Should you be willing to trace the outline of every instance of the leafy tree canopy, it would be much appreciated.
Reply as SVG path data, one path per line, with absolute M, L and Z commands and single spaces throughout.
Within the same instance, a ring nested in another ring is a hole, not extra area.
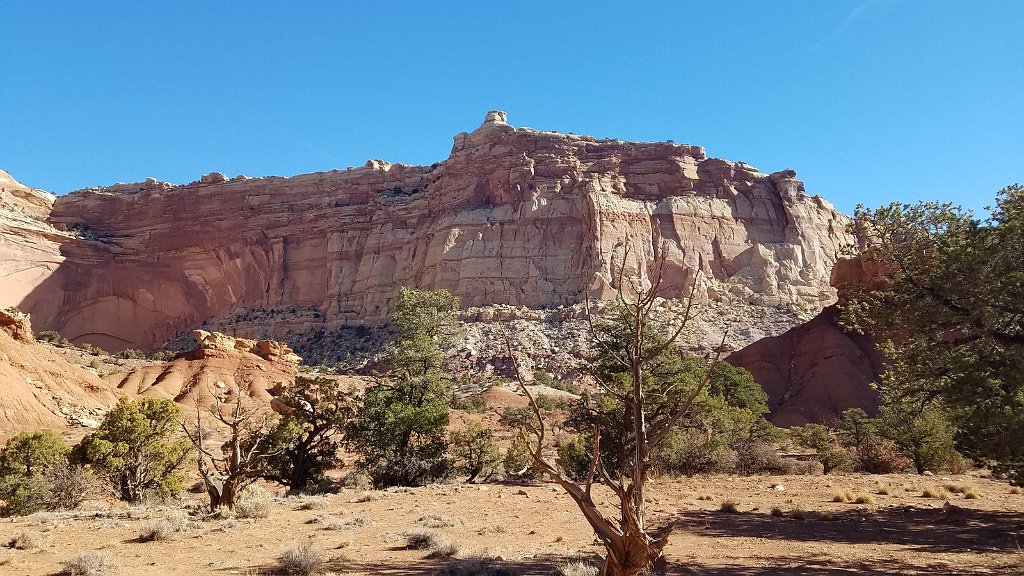
M 868 331 L 881 341 L 881 348 L 890 361 L 880 383 L 884 403 L 899 402 L 901 410 L 924 414 L 934 406 L 937 414 L 947 414 L 956 426 L 956 441 L 961 450 L 977 460 L 994 460 L 1000 468 L 1020 475 L 1024 470 L 1024 257 L 1024 187 L 1015 184 L 1000 191 L 989 217 L 982 219 L 958 207 L 940 203 L 894 204 L 873 210 L 857 207 L 855 227 L 868 246 L 861 257 L 878 271 L 879 277 L 865 281 L 851 291 L 849 302 L 844 306 L 842 320 L 850 329 Z

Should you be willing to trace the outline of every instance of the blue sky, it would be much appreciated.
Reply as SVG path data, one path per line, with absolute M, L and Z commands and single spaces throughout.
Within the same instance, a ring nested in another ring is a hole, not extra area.
M 979 208 L 991 202 L 997 189 L 1024 179 L 1024 1 L 837 0 L 714 2 L 281 2 L 238 1 L 76 2 L 0 1 L 0 166 L 26 184 L 61 193 L 88 186 L 155 178 L 188 183 L 209 171 L 251 175 L 287 175 L 363 164 L 370 157 L 423 165 L 446 158 L 455 133 L 476 128 L 489 108 L 505 109 L 513 125 L 634 140 L 671 140 L 705 146 L 711 156 L 746 161 L 765 171 L 795 168 L 811 194 L 820 194 L 848 213 L 858 201 L 873 206 L 893 200 L 937 199 Z

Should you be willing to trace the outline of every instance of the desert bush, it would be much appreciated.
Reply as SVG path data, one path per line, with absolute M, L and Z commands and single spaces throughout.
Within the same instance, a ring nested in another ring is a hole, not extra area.
M 449 516 L 444 516 L 437 514 L 428 514 L 420 517 L 417 521 L 417 523 L 427 528 L 436 528 L 453 527 L 459 524 L 460 520 L 457 518 Z
M 785 517 L 785 513 L 780 506 L 773 506 L 770 512 L 771 517 Z
M 69 487 L 62 482 L 64 476 L 71 473 L 67 458 L 70 449 L 60 436 L 52 430 L 43 430 L 35 432 L 23 432 L 12 437 L 0 452 L 0 500 L 4 501 L 0 509 L 0 515 L 26 515 L 40 510 L 73 507 L 82 501 L 75 495 L 66 493 Z M 72 490 L 82 486 L 71 486 Z
M 46 330 L 35 334 L 35 339 L 38 341 L 50 343 L 56 343 L 62 338 L 58 332 L 51 330 Z
M 357 469 L 356 470 L 352 470 L 342 475 L 339 481 L 340 485 L 346 487 L 364 491 L 372 489 L 372 481 L 368 474 L 361 470 Z
M 864 443 L 853 450 L 857 469 L 873 474 L 888 474 L 902 471 L 909 464 L 909 460 L 900 454 L 898 448 L 892 440 L 878 438 Z
M 121 351 L 115 354 L 116 358 L 127 359 L 144 359 L 146 358 L 145 354 L 141 351 L 134 349 L 129 348 Z
M 739 512 L 739 502 L 730 499 L 722 502 L 720 506 L 719 510 L 726 513 L 734 514 Z
M 369 490 L 356 495 L 351 501 L 355 503 L 362 503 L 380 500 L 383 498 L 383 494 L 378 491 Z
M 1020 487 L 1016 486 L 1011 486 L 1009 490 L 1010 495 L 1011 494 L 1018 495 L 1024 493 L 1024 489 Z
M 265 518 L 269 516 L 272 502 L 272 496 L 263 487 L 256 484 L 250 484 L 240 491 L 236 500 L 234 511 L 238 518 Z
M 328 530 L 346 530 L 364 526 L 370 524 L 372 521 L 369 516 L 361 515 L 350 518 L 330 523 L 324 528 Z
M 94 551 L 88 551 L 79 553 L 61 562 L 64 569 L 64 573 L 70 576 L 102 576 L 112 571 L 114 567 L 113 562 L 104 554 Z
M 875 504 L 875 500 L 873 496 L 869 494 L 857 494 L 854 499 L 854 503 L 861 504 Z
M 429 557 L 446 558 L 455 555 L 458 551 L 458 545 L 453 541 L 441 534 L 433 530 L 425 529 L 416 529 L 405 533 L 406 544 L 408 548 L 421 550 L 424 549 L 429 550 Z
M 314 496 L 310 497 L 307 497 L 303 499 L 298 508 L 300 510 L 323 510 L 328 508 L 330 503 L 326 497 L 318 496 Z
M 408 531 L 403 534 L 406 541 L 406 547 L 413 549 L 428 549 L 438 537 L 437 531 L 426 529 L 417 529 Z
M 822 465 L 824 475 L 833 472 L 845 472 L 853 470 L 854 460 L 850 453 L 836 441 L 832 433 L 827 427 L 819 424 L 809 424 L 802 426 L 794 426 L 789 429 L 789 438 L 801 446 L 816 450 L 818 459 Z
M 471 413 L 480 414 L 486 412 L 488 405 L 486 397 L 480 393 L 471 395 L 456 399 L 452 406 L 456 409 Z
M 167 519 L 161 518 L 148 521 L 140 527 L 138 538 L 139 541 L 147 542 L 152 541 L 163 541 L 170 540 L 179 530 L 178 526 Z
M 90 343 L 87 342 L 82 344 L 81 349 L 86 352 L 94 356 L 107 356 L 110 354 L 101 348 Z
M 737 447 L 735 469 L 738 474 L 754 475 L 759 474 L 788 474 L 792 472 L 792 467 L 789 462 L 781 456 L 768 442 L 751 441 L 742 443 Z
M 838 492 L 833 495 L 832 500 L 833 502 L 842 503 L 848 503 L 854 501 L 854 495 L 848 491 Z
M 456 431 L 450 435 L 450 446 L 459 471 L 468 475 L 467 482 L 471 482 L 481 476 L 486 479 L 494 473 L 496 468 L 501 461 L 501 455 L 494 438 L 493 432 L 476 421 L 471 421 L 464 430 Z
M 940 487 L 930 486 L 926 486 L 922 491 L 922 496 L 926 498 L 943 499 L 947 499 L 951 496 L 946 490 Z
M 676 430 L 671 433 L 658 449 L 654 456 L 657 467 L 661 472 L 691 476 L 699 474 L 710 474 L 730 471 L 736 466 L 736 456 L 720 437 L 703 438 L 686 430 Z
M 21 531 L 10 540 L 7 544 L 8 547 L 20 550 L 28 550 L 37 548 L 42 544 L 41 537 L 37 534 L 25 531 Z
M 308 542 L 303 542 L 295 546 L 283 550 L 279 556 L 279 560 L 282 570 L 287 574 L 295 576 L 309 576 L 323 573 L 325 566 L 325 560 L 322 554 Z
M 458 544 L 454 541 L 442 535 L 437 535 L 432 541 L 429 547 L 429 552 L 428 557 L 435 558 L 449 558 L 457 554 L 459 550 Z
M 503 459 L 502 464 L 505 474 L 510 478 L 522 480 L 532 480 L 537 478 L 541 475 L 534 467 L 529 445 L 524 437 L 518 434 L 513 436 L 511 443 L 507 449 Z

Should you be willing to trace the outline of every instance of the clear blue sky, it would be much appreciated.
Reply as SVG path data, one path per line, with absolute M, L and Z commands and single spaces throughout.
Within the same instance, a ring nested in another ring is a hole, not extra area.
M 455 133 L 476 128 L 489 108 L 506 109 L 513 125 L 634 140 L 668 140 L 705 146 L 711 156 L 746 161 L 765 171 L 794 168 L 812 193 L 821 194 L 849 213 L 858 201 L 874 206 L 892 200 L 940 199 L 978 208 L 990 202 L 997 189 L 1024 178 L 1024 1 L 837 0 L 714 2 L 357 2 L 72 1 L 0 0 L 0 166 L 26 184 L 57 192 L 149 177 L 186 183 L 209 171 L 251 175 L 287 175 L 363 164 L 369 157 L 422 165 L 446 158 Z

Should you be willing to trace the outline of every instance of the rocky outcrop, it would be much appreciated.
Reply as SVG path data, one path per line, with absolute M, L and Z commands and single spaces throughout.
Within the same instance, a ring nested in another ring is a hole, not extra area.
M 214 403 L 214 397 L 227 398 L 229 402 L 240 395 L 269 403 L 273 396 L 272 392 L 294 381 L 300 359 L 285 345 L 278 342 L 250 340 L 197 330 L 195 334 L 198 349 L 166 363 L 152 363 L 105 376 L 106 382 L 123 393 L 133 396 L 152 396 L 172 399 L 184 406 L 187 411 L 205 410 Z
M 497 304 L 542 309 L 578 304 L 585 294 L 609 300 L 619 288 L 620 273 L 643 284 L 657 262 L 664 262 L 669 297 L 679 295 L 697 278 L 700 298 L 719 303 L 782 308 L 808 318 L 835 299 L 828 277 L 839 251 L 850 242 L 844 217 L 822 198 L 807 195 L 792 170 L 764 173 L 745 163 L 708 158 L 702 147 L 669 143 L 633 143 L 540 131 L 508 125 L 505 113 L 491 112 L 476 131 L 457 135 L 448 160 L 424 168 L 371 160 L 365 167 L 282 178 L 229 178 L 216 172 L 183 187 L 154 180 L 83 190 L 57 199 L 47 221 L 58 231 L 37 255 L 0 249 L 0 269 L 30 268 L 17 291 L 0 294 L 1 304 L 15 304 L 32 313 L 42 327 L 111 350 L 155 347 L 212 319 L 290 311 L 289 322 L 260 327 L 258 337 L 284 340 L 353 323 L 377 323 L 387 318 L 399 286 L 452 290 L 467 308 Z
M 250 353 L 273 362 L 284 362 L 294 364 L 300 363 L 302 359 L 292 351 L 290 347 L 283 343 L 270 340 L 254 340 L 229 336 L 216 332 L 211 333 L 201 330 L 195 330 L 194 335 L 198 349 L 203 350 L 231 350 Z
M 117 401 L 117 396 L 95 373 L 71 363 L 58 354 L 54 348 L 34 341 L 29 316 L 10 310 L 0 310 L 0 442 L 21 431 L 48 428 L 61 430 L 77 426 L 95 426 L 109 407 Z
M 762 339 L 730 355 L 726 361 L 750 371 L 769 396 L 770 420 L 777 425 L 785 427 L 810 423 L 831 423 L 846 409 L 860 408 L 872 414 L 878 407 L 878 394 L 870 385 L 877 381 L 883 369 L 884 358 L 876 349 L 870 337 L 846 332 L 837 322 L 838 308 L 831 305 L 813 319 L 778 336 Z M 876 271 L 859 258 L 840 260 L 833 270 L 832 282 L 840 291 L 840 298 L 847 284 L 855 282 L 862 283 L 876 277 Z

